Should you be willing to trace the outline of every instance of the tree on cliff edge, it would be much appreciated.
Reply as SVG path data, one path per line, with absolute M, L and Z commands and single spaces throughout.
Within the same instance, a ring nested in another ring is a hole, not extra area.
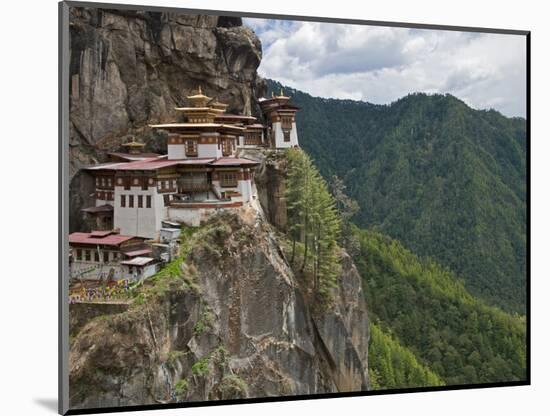
M 324 296 L 335 283 L 339 270 L 338 252 L 339 248 L 337 243 L 341 229 L 341 222 L 334 199 L 329 191 L 327 184 L 321 176 L 307 155 L 299 149 L 289 149 L 287 153 L 288 164 L 287 187 L 287 204 L 289 224 L 289 236 L 292 242 L 291 264 L 298 267 L 301 273 L 310 270 L 312 276 L 314 292 Z M 297 244 L 302 248 L 301 263 L 298 264 Z

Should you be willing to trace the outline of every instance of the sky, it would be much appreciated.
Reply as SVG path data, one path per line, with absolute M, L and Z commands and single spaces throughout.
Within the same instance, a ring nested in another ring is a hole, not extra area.
M 388 104 L 412 92 L 439 93 L 451 93 L 476 109 L 494 109 L 508 116 L 526 116 L 526 44 L 524 36 L 431 30 L 358 25 L 245 18 L 244 23 L 253 29 L 262 41 L 263 57 L 258 71 L 261 76 L 272 79 L 315 96 L 334 98 L 360 100 L 378 104 Z

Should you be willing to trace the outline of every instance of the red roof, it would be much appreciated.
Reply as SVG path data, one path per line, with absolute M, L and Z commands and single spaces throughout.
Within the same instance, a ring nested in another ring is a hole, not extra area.
M 135 154 L 131 153 L 115 152 L 108 152 L 107 154 L 111 156 L 117 157 L 124 160 L 129 161 L 134 161 L 152 158 L 161 156 L 160 154 L 152 153 L 139 153 Z
M 95 230 L 90 233 L 91 237 L 104 237 L 113 233 L 112 230 Z
M 208 165 L 212 166 L 237 165 L 251 165 L 259 163 L 248 159 L 233 157 L 223 157 L 221 158 L 200 158 L 178 159 L 169 160 L 162 158 L 152 158 L 139 161 L 110 164 L 108 168 L 115 170 L 154 170 L 170 166 L 187 165 Z M 98 212 L 96 211 L 86 211 L 89 212 Z M 89 210 L 92 208 L 88 208 L 85 210 Z
M 132 236 L 128 236 L 116 234 L 111 231 L 108 235 L 94 235 L 94 232 L 90 233 L 77 232 L 69 234 L 69 243 L 72 244 L 100 245 L 104 245 L 117 246 L 124 242 L 138 237 Z
M 123 163 L 115 169 L 120 170 L 154 170 L 166 167 L 178 165 L 179 161 L 177 160 L 157 160 L 157 158 L 152 158 L 150 159 L 146 159 L 139 161 Z
M 192 158 L 188 159 L 184 159 L 178 160 L 178 164 L 181 165 L 205 165 L 215 161 L 215 158 Z

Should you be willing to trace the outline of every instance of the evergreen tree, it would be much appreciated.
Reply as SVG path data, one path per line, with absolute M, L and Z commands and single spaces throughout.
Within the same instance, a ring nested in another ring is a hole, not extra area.
M 311 276 L 313 289 L 315 293 L 326 296 L 330 288 L 334 286 L 339 270 L 339 263 L 338 258 L 339 248 L 337 242 L 340 232 L 341 222 L 336 208 L 334 199 L 330 193 L 327 185 L 307 155 L 299 149 L 291 149 L 287 150 L 288 171 L 286 185 L 286 194 L 289 226 L 288 231 L 292 246 L 291 263 L 302 273 Z M 297 244 L 301 249 L 301 265 L 297 265 Z

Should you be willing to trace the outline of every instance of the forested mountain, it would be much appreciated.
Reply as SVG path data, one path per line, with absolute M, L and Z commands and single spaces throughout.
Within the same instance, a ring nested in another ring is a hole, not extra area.
M 389 334 L 384 331 L 371 321 L 370 328 L 369 363 L 369 374 L 370 388 L 374 390 L 385 389 L 389 389 L 442 386 L 446 384 L 440 378 L 427 367 L 419 363 L 414 354 L 408 349 L 404 347 Z
M 350 252 L 361 276 L 370 313 L 369 376 L 371 389 L 380 389 L 485 383 L 524 380 L 526 375 L 526 328 L 524 318 L 487 304 L 470 294 L 456 274 L 438 264 L 432 258 L 420 258 L 408 250 L 398 241 L 372 230 L 363 230 L 350 223 L 350 215 L 356 208 L 340 184 L 325 182 L 306 153 L 300 150 L 289 149 L 284 156 L 288 173 L 286 177 L 286 197 L 289 225 L 282 245 L 291 266 L 310 295 L 308 299 L 322 309 L 329 308 L 335 298 L 332 288 L 337 287 L 340 260 L 338 243 Z
M 363 102 L 318 98 L 285 86 L 285 91 L 301 109 L 297 117 L 300 144 L 314 160 L 325 178 L 336 175 L 343 179 L 349 195 L 359 203 L 360 209 L 353 220 L 361 227 L 375 229 L 401 241 L 417 255 L 434 257 L 438 263 L 448 267 L 464 280 L 468 289 L 474 294 L 508 311 L 525 312 L 526 286 L 526 124 L 524 119 L 503 117 L 498 111 L 475 111 L 453 96 L 416 94 L 405 97 L 389 105 L 375 105 Z M 279 92 L 280 84 L 268 80 L 268 93 Z
M 354 259 L 365 284 L 366 294 L 369 303 L 371 324 L 378 328 L 371 332 L 370 359 L 369 364 L 371 371 L 377 371 L 375 379 L 384 387 L 401 386 L 423 386 L 426 381 L 434 385 L 439 377 L 448 385 L 512 381 L 525 380 L 526 350 L 525 342 L 526 330 L 524 318 L 506 313 L 495 307 L 490 307 L 468 293 L 461 282 L 451 271 L 444 269 L 429 259 L 421 259 L 402 246 L 399 242 L 376 232 L 354 229 L 361 247 Z M 390 338 L 382 332 L 394 334 Z

